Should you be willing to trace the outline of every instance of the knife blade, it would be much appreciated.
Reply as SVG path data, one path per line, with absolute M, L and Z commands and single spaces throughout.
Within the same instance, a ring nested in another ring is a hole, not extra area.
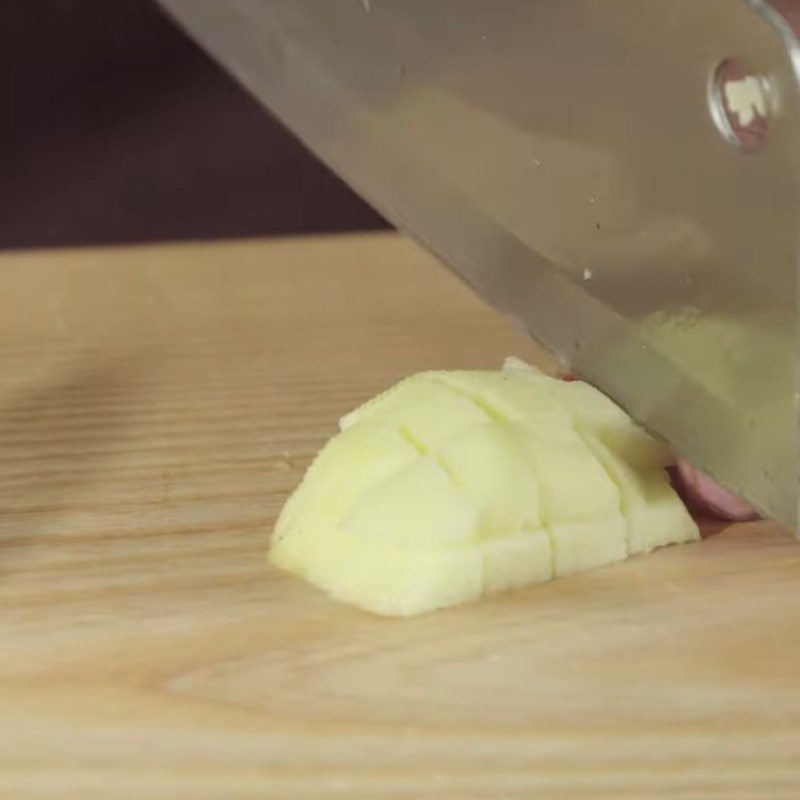
M 785 17 L 763 0 L 603 0 L 437 0 L 161 0 L 163 7 L 310 148 L 397 226 L 422 242 L 478 292 L 687 459 L 797 533 L 798 529 L 798 251 L 800 190 L 800 48 Z

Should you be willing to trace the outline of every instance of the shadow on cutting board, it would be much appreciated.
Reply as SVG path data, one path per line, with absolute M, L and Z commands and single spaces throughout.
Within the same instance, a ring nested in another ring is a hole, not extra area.
M 119 448 L 132 410 L 130 400 L 136 393 L 136 366 L 128 360 L 101 368 L 68 372 L 51 364 L 39 364 L 21 386 L 0 389 L 0 579 L 20 568 L 35 567 L 44 560 L 51 564 L 59 559 L 58 551 L 69 543 L 77 532 L 90 528 L 94 504 L 102 503 L 104 482 L 110 461 Z

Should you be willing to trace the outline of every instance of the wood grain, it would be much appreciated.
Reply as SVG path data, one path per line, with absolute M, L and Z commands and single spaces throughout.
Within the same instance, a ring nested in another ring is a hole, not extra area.
M 495 366 L 508 353 L 536 359 L 534 348 L 413 245 L 388 234 L 357 237 L 4 255 L 0 270 L 0 798 L 35 800 L 249 800 L 301 798 L 581 799 L 794 800 L 800 796 L 800 546 L 767 523 L 735 526 L 701 542 L 476 604 L 410 620 L 384 620 L 334 603 L 312 588 L 265 566 L 264 555 L 275 513 L 341 412 L 405 374 L 429 367 Z

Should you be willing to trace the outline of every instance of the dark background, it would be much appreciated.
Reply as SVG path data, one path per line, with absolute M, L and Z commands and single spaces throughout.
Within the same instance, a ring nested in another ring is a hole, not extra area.
M 0 3 L 0 99 L 3 111 L 0 129 L 0 248 L 14 248 L 272 235 L 379 228 L 386 224 L 311 155 L 207 57 L 149 0 L 8 0 Z

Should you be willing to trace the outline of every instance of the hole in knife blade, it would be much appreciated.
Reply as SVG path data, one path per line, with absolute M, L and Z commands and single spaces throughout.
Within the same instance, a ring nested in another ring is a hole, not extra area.
M 708 99 L 711 115 L 720 134 L 728 141 L 746 152 L 754 152 L 763 146 L 769 133 L 771 98 L 768 84 L 765 78 L 739 59 L 729 58 L 721 61 L 714 71 L 709 84 Z

